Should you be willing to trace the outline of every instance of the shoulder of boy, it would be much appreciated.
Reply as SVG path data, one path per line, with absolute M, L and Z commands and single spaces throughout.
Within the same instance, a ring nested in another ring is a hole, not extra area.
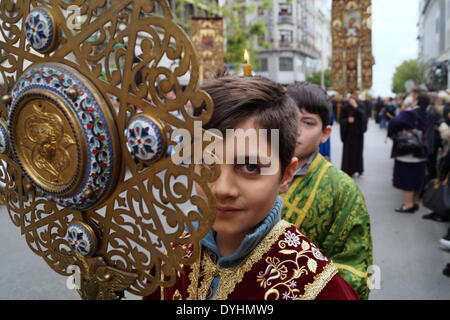
M 362 194 L 358 186 L 354 180 L 344 172 L 343 171 L 336 168 L 335 167 L 335 172 L 333 175 L 334 183 L 337 187 L 337 191 L 335 191 L 345 198 L 346 193 L 347 194 L 351 194 L 354 196 L 358 196 L 356 197 L 362 196 Z
M 305 235 L 300 232 L 296 226 L 290 223 L 286 223 L 286 227 L 283 234 L 280 237 L 276 248 L 283 258 L 288 260 L 292 257 L 305 257 L 308 259 L 301 261 L 305 262 L 309 270 L 314 273 L 320 273 L 326 265 L 332 263 L 332 261 L 320 252 L 317 248 Z M 298 256 L 298 252 L 302 252 L 302 255 Z M 302 271 L 302 268 L 298 269 Z

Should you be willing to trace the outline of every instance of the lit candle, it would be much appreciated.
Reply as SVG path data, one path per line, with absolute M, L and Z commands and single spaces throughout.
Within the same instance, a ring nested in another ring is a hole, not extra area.
M 252 68 L 250 63 L 249 62 L 249 55 L 247 50 L 245 48 L 244 55 L 244 64 L 243 66 L 244 76 L 252 76 Z

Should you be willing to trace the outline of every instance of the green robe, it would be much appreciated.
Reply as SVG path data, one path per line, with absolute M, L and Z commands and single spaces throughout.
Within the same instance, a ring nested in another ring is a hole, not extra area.
M 318 247 L 320 251 L 330 258 L 339 269 L 340 275 L 358 292 L 360 299 L 368 299 L 369 289 L 367 285 L 368 267 L 372 265 L 372 244 L 370 228 L 370 221 L 364 198 L 353 179 L 343 172 L 337 169 L 319 154 L 310 165 L 307 175 L 296 178 L 284 198 L 284 203 L 282 211 L 282 218 L 293 224 Z

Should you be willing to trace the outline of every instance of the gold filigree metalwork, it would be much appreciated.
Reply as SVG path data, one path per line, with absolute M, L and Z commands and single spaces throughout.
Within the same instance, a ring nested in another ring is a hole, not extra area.
M 123 292 L 136 281 L 137 275 L 136 273 L 130 273 L 108 266 L 102 257 L 88 258 L 77 253 L 73 256 L 60 256 L 58 260 L 64 261 L 69 265 L 78 266 L 80 271 L 79 287 L 77 290 L 81 297 L 86 300 L 117 300 L 123 297 Z
M 68 117 L 50 101 L 39 97 L 39 98 L 24 100 L 13 122 L 14 131 L 10 133 L 12 137 L 16 137 L 17 142 L 16 147 L 19 160 L 33 181 L 45 190 L 58 191 L 66 187 L 82 177 L 81 164 L 85 163 L 86 159 L 81 159 L 80 147 L 86 145 L 80 133 L 81 129 L 75 115 Z M 71 126 L 76 126 L 78 130 L 73 130 Z M 37 93 L 43 90 L 36 90 Z
M 5 121 L 12 121 L 10 127 L 19 158 L 28 173 L 14 159 L 12 151 L 7 154 L 0 154 L 0 182 L 6 186 L 0 190 L 0 199 L 7 207 L 12 222 L 20 229 L 32 251 L 43 258 L 54 271 L 66 276 L 70 265 L 80 265 L 83 279 L 80 294 L 85 299 L 119 299 L 123 290 L 142 296 L 148 295 L 161 286 L 172 286 L 181 264 L 189 264 L 196 260 L 200 252 L 200 240 L 210 228 L 214 219 L 215 200 L 207 184 L 217 177 L 217 173 L 205 168 L 196 173 L 193 164 L 177 165 L 167 156 L 149 167 L 135 162 L 127 150 L 125 133 L 130 119 L 136 114 L 142 112 L 159 121 L 169 140 L 175 128 L 184 128 L 194 133 L 194 121 L 209 121 L 213 106 L 210 97 L 198 88 L 199 66 L 195 50 L 187 34 L 173 21 L 167 0 L 0 0 L 0 96 L 9 96 L 19 78 L 30 68 L 39 64 L 64 65 L 77 71 L 81 82 L 95 90 L 96 101 L 103 101 L 110 112 L 105 121 L 118 132 L 113 141 L 119 167 L 106 195 L 95 205 L 84 210 L 63 206 L 45 198 L 42 189 L 55 190 L 72 182 L 75 190 L 78 183 L 73 181 L 76 172 L 82 172 L 87 164 L 83 154 L 92 155 L 82 140 L 73 115 L 65 109 L 60 98 L 53 96 L 55 103 L 47 99 L 24 100 L 18 120 L 8 119 L 10 98 L 0 99 L 0 117 Z M 57 42 L 52 52 L 42 53 L 35 51 L 27 41 L 24 32 L 24 20 L 33 8 L 45 7 L 51 14 L 57 26 Z M 84 257 L 71 250 L 66 239 L 67 226 L 74 221 L 80 221 L 90 226 L 97 235 L 98 247 L 93 257 Z M 81 28 L 74 28 L 69 23 L 73 5 L 79 9 Z M 187 257 L 179 247 L 185 244 L 192 244 L 193 254 Z M 195 195 L 196 183 L 206 192 L 206 199 Z M 189 72 L 189 83 L 180 84 L 179 78 Z M 203 106 L 205 111 L 199 116 L 194 116 L 193 110 Z M 77 95 L 72 88 L 66 94 L 71 99 Z M 192 234 L 188 239 L 180 236 L 186 231 Z

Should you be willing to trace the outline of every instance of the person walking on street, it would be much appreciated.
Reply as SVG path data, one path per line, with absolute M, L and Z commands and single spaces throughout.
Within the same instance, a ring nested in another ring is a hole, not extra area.
M 348 100 L 344 102 L 340 122 L 340 127 L 341 139 L 343 143 L 342 170 L 352 177 L 357 172 L 361 177 L 364 172 L 364 162 L 363 158 L 364 142 L 364 135 L 367 130 L 367 126 L 368 120 L 365 108 L 359 100 L 359 91 L 356 90 Z

